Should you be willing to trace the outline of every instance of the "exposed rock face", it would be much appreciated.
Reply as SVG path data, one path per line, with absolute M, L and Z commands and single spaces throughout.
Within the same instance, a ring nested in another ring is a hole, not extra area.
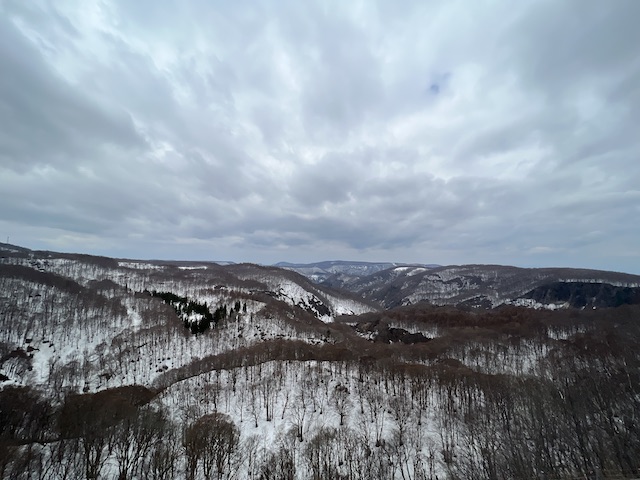
M 389 327 L 385 321 L 377 320 L 372 322 L 359 324 L 354 328 L 361 335 L 369 338 L 375 342 L 390 344 L 391 343 L 399 343 L 408 344 L 423 343 L 431 340 L 420 333 L 413 333 L 401 328 Z
M 640 288 L 636 287 L 622 287 L 604 283 L 566 282 L 555 282 L 535 288 L 522 297 L 531 299 L 542 304 L 548 304 L 564 302 L 569 306 L 577 308 L 590 307 L 596 307 L 600 308 L 609 307 L 616 307 L 627 304 L 640 304 Z

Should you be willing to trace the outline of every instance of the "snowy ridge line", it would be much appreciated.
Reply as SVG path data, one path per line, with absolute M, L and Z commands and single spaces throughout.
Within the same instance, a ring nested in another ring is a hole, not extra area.
M 347 314 L 357 314 L 375 310 L 375 308 L 359 300 L 348 298 L 342 298 L 312 284 L 304 277 L 294 272 L 289 273 L 285 276 L 278 272 L 269 271 L 265 269 L 262 273 L 254 278 L 267 286 L 270 291 L 274 292 L 277 298 L 284 301 L 290 305 L 300 307 L 310 312 L 325 323 L 333 322 L 335 316 Z M 299 278 L 289 278 L 290 275 L 294 275 Z
M 223 370 L 247 366 L 255 366 L 274 361 L 329 361 L 339 359 L 343 361 L 355 360 L 359 358 L 358 354 L 351 349 L 337 344 L 313 345 L 297 339 L 289 340 L 275 339 L 277 340 L 268 340 L 252 345 L 212 355 L 196 360 L 191 363 L 163 373 L 152 382 L 153 387 L 160 390 L 165 389 L 176 383 L 205 374 L 212 371 Z
M 211 295 L 203 291 L 212 287 L 211 280 L 215 281 L 221 290 L 229 290 L 228 285 L 237 282 L 263 282 L 268 290 L 276 292 L 279 299 L 308 311 L 326 323 L 332 322 L 337 315 L 354 314 L 375 310 L 371 306 L 352 298 L 341 298 L 340 293 L 330 294 L 308 283 L 305 277 L 299 276 L 304 284 L 286 277 L 295 273 L 287 273 L 283 270 L 246 264 L 231 265 L 229 269 L 222 267 L 212 272 L 206 264 L 180 265 L 175 267 L 163 266 L 148 262 L 131 260 L 112 261 L 108 259 L 101 259 L 95 262 L 82 259 L 58 258 L 47 254 L 46 259 L 33 256 L 3 258 L 1 262 L 17 264 L 67 277 L 85 286 L 93 282 L 108 280 L 135 291 L 149 290 L 168 291 L 202 301 Z M 230 288 L 241 294 L 250 295 L 254 287 L 237 285 Z M 193 276 L 189 278 L 175 274 L 179 272 L 191 272 Z

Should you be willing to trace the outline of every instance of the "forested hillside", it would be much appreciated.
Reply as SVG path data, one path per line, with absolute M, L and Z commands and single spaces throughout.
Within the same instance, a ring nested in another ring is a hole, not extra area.
M 480 308 L 494 308 L 504 305 L 519 305 L 537 308 L 554 309 L 569 307 L 609 307 L 632 303 L 640 303 L 640 276 L 616 272 L 569 268 L 521 268 L 497 265 L 454 265 L 429 268 L 422 266 L 398 266 L 376 272 L 369 275 L 356 277 L 333 277 L 322 283 L 335 288 L 345 289 L 387 308 L 424 302 L 440 305 Z
M 344 292 L 321 287 L 292 272 L 258 265 L 175 264 L 36 252 L 4 245 L 0 262 L 0 478 L 239 479 L 392 479 L 633 478 L 640 470 L 640 307 L 631 301 L 616 308 L 584 308 L 567 305 L 554 311 L 506 305 L 494 309 L 460 308 L 423 303 L 385 310 Z M 556 288 L 536 291 L 532 301 L 555 301 L 562 295 L 596 295 L 610 287 L 588 290 Z

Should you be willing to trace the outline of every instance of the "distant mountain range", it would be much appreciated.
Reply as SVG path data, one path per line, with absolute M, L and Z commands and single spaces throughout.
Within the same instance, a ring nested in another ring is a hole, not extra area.
M 277 264 L 283 268 L 291 269 L 322 285 L 335 289 L 350 291 L 387 309 L 422 302 L 434 304 L 488 309 L 504 305 L 513 305 L 537 308 L 555 309 L 569 307 L 608 307 L 640 302 L 640 276 L 623 273 L 584 269 L 562 268 L 523 268 L 495 265 L 473 265 L 451 266 L 333 261 L 308 264 Z
M 435 264 L 411 264 L 391 262 L 377 262 L 345 261 L 335 260 L 333 261 L 325 261 L 305 264 L 297 263 L 281 262 L 274 265 L 274 266 L 294 271 L 303 275 L 318 283 L 334 284 L 340 286 L 356 279 L 374 274 L 381 271 L 397 267 L 412 266 L 424 268 L 434 268 L 440 266 Z
M 246 290 L 246 282 L 256 280 L 260 285 L 247 290 L 267 292 L 274 298 L 299 306 L 321 319 L 328 319 L 342 314 L 359 313 L 373 309 L 387 309 L 421 303 L 427 303 L 438 306 L 491 309 L 504 305 L 513 305 L 538 309 L 585 308 L 598 308 L 640 303 L 640 276 L 625 273 L 573 268 L 524 268 L 496 265 L 464 265 L 442 266 L 434 264 L 411 264 L 390 262 L 326 261 L 305 264 L 284 262 L 269 266 L 228 262 L 198 261 L 132 260 L 31 250 L 23 247 L 0 243 L 1 263 L 16 262 L 44 272 L 61 273 L 77 280 L 77 272 L 71 274 L 61 269 L 61 265 L 99 264 L 105 270 L 97 277 L 108 278 L 117 277 L 120 284 L 125 276 L 132 282 L 136 275 L 124 275 L 121 271 L 157 272 L 145 281 L 144 288 L 154 284 L 154 276 L 195 276 L 197 271 L 201 281 Z

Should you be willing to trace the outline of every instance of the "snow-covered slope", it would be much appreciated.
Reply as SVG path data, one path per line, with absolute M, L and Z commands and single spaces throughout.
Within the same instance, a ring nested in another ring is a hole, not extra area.
M 53 388 L 91 391 L 128 384 L 149 384 L 164 371 L 189 365 L 194 359 L 250 346 L 266 340 L 293 339 L 311 344 L 328 343 L 325 324 L 340 315 L 349 315 L 372 311 L 376 308 L 356 298 L 313 285 L 305 278 L 293 272 L 247 264 L 222 266 L 210 263 L 178 265 L 31 251 L 18 248 L 4 248 L 0 260 L 0 343 L 2 362 L 0 373 L 16 384 L 47 385 Z M 202 315 L 194 313 L 177 315 L 171 306 L 152 296 L 149 292 L 165 292 L 208 307 L 211 313 L 224 307 L 227 317 L 206 334 L 194 335 L 183 324 L 202 320 Z
M 256 280 L 265 285 L 266 289 L 277 298 L 293 306 L 297 306 L 312 313 L 318 318 L 325 322 L 331 322 L 335 316 L 358 314 L 379 309 L 375 305 L 347 292 L 342 292 L 319 285 L 313 283 L 300 274 L 273 267 L 261 267 L 246 264 L 230 267 L 229 271 L 239 278 Z

